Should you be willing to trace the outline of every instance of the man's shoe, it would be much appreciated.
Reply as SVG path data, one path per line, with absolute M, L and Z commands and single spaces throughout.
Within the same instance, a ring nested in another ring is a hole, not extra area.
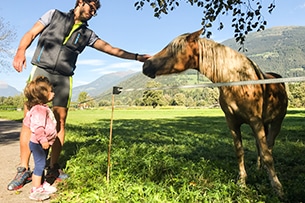
M 54 168 L 50 168 L 47 170 L 47 174 L 46 176 L 47 180 L 54 179 L 55 182 L 55 180 L 60 181 L 66 179 L 70 176 L 69 175 L 65 173 L 61 170 L 59 165 L 57 164 L 56 164 L 52 167 Z M 52 181 L 47 181 L 50 183 L 52 183 Z
M 31 182 L 32 178 L 32 174 L 29 168 L 27 171 L 25 167 L 18 167 L 17 169 L 17 173 L 14 179 L 8 184 L 7 189 L 11 191 L 16 190 L 17 190 L 22 187 L 26 184 L 30 182 Z
M 59 174 L 57 179 L 60 180 L 64 180 L 69 178 L 69 175 L 62 170 L 60 169 L 58 169 Z

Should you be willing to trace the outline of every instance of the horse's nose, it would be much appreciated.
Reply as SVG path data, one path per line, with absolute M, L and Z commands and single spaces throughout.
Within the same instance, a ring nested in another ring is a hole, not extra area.
M 151 63 L 149 60 L 149 59 L 145 61 L 143 65 L 143 71 L 145 68 L 146 70 L 148 66 L 149 67 Z
M 142 70 L 143 74 L 149 77 L 154 78 L 155 76 L 152 65 L 152 62 L 150 60 L 146 60 L 143 65 L 142 68 Z

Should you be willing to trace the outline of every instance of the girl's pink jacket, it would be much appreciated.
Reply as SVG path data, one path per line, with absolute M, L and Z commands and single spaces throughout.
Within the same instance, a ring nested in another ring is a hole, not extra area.
M 32 107 L 23 120 L 23 124 L 31 129 L 31 136 L 30 140 L 35 143 L 39 144 L 47 142 L 51 145 L 53 144 L 55 140 L 57 135 L 56 126 L 56 121 L 53 113 L 49 107 L 45 104 L 43 105 L 36 105 Z

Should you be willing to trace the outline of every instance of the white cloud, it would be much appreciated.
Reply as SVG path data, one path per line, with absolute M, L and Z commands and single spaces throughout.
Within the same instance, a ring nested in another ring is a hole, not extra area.
M 85 60 L 78 60 L 76 64 L 77 65 L 85 65 L 96 66 L 100 66 L 105 64 L 106 63 L 102 60 L 96 59 L 87 59 Z
M 300 10 L 301 9 L 305 9 L 305 1 L 303 4 L 299 5 Z
M 141 71 L 142 63 L 136 62 L 137 61 L 133 61 L 131 62 L 127 62 L 115 63 L 101 67 L 101 68 L 92 69 L 91 71 L 96 73 L 102 75 L 119 71 L 126 71 L 128 70 Z

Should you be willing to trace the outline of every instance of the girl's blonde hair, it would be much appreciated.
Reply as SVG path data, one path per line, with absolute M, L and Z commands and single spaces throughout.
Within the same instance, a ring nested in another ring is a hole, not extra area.
M 25 104 L 29 110 L 30 109 L 34 106 L 38 104 L 44 104 L 48 103 L 49 99 L 49 92 L 52 91 L 52 86 L 47 77 L 41 76 L 37 76 L 34 80 L 30 81 L 26 86 L 24 90 L 24 94 L 27 100 L 25 103 Z

